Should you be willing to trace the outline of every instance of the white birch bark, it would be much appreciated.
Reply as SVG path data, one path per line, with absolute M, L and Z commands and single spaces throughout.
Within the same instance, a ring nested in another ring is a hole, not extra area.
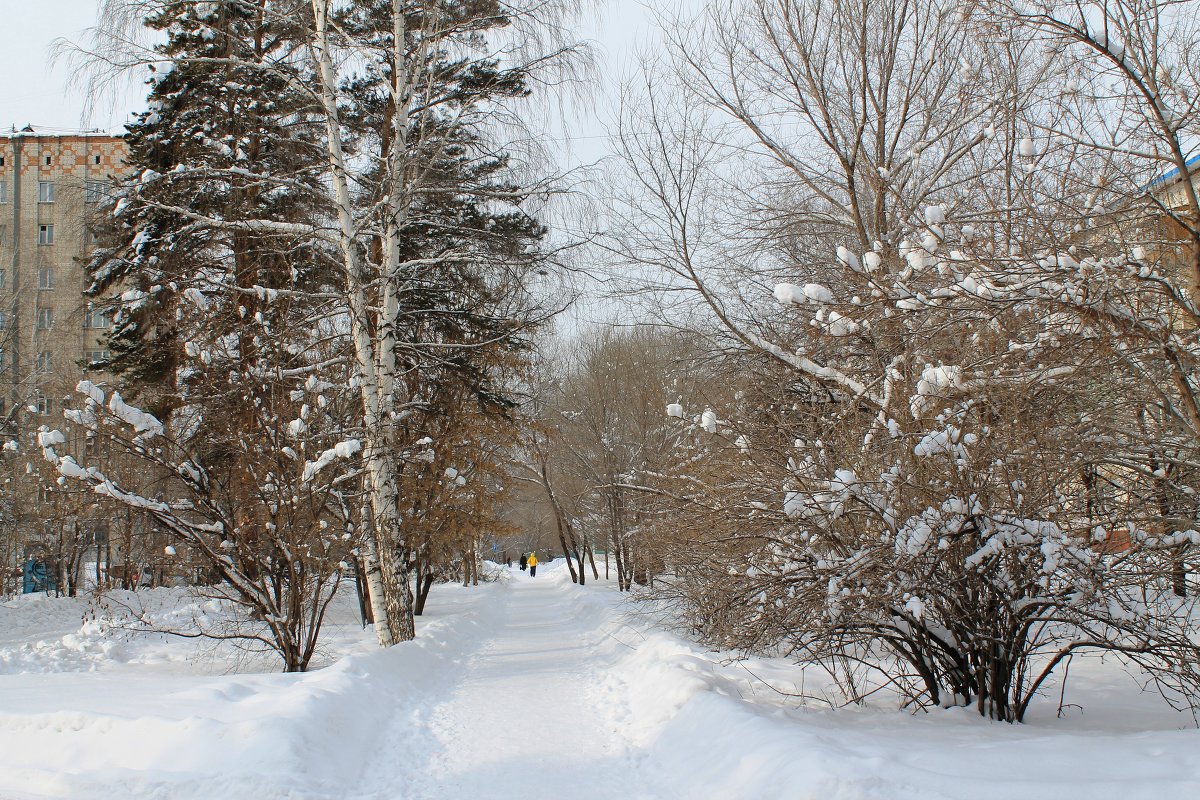
M 400 551 L 399 492 L 394 468 L 391 412 L 394 402 L 395 366 L 395 283 L 398 249 L 393 241 L 385 244 L 385 271 L 382 289 L 387 319 L 372 327 L 365 269 L 357 243 L 358 226 L 355 219 L 342 140 L 342 128 L 337 103 L 337 72 L 334 65 L 329 36 L 330 0 L 312 0 L 315 22 L 313 53 L 318 72 L 320 97 L 327 126 L 327 150 L 338 225 L 339 243 L 344 266 L 351 328 L 364 415 L 364 443 L 367 483 L 374 524 L 374 545 L 380 569 L 380 580 L 368 583 L 373 610 L 382 605 L 386 613 L 376 618 L 375 630 L 381 647 L 414 638 L 413 601 L 407 566 Z M 402 189 L 395 173 L 389 176 L 394 191 Z M 398 60 L 402 58 L 403 38 L 395 43 Z M 374 596 L 382 590 L 382 603 Z M 395 193 L 388 192 L 390 204 Z
M 390 625 L 387 624 L 387 609 L 384 601 L 385 593 L 382 570 L 375 544 L 374 536 L 369 536 L 365 541 L 366 551 L 364 555 L 365 577 L 365 583 L 372 615 L 374 629 L 380 646 L 385 647 L 393 643 Z

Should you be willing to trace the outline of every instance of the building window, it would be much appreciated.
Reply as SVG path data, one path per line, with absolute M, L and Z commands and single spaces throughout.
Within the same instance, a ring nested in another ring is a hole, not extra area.
M 5 288 L 6 276 L 6 271 L 0 268 L 0 289 Z
M 53 309 L 49 308 L 41 308 L 37 310 L 37 328 L 40 330 L 47 330 L 52 328 L 53 324 Z
M 55 183 L 52 181 L 38 181 L 38 203 L 51 203 L 55 202 Z
M 44 155 L 44 162 L 45 166 L 52 166 L 52 155 Z
M 40 396 L 36 398 L 37 412 L 38 414 L 46 416 L 50 415 L 52 406 L 51 399 L 44 396 Z
M 106 350 L 89 350 L 84 352 L 84 362 L 86 367 L 93 368 L 97 365 L 108 362 L 110 355 L 110 351 Z
M 39 225 L 38 245 L 52 245 L 54 237 L 54 227 L 50 224 Z
M 7 182 L 0 181 L 0 204 L 6 204 L 8 201 L 8 186 Z
M 101 161 L 101 156 L 97 154 L 98 155 L 94 155 L 94 164 L 96 165 L 100 165 Z
M 88 309 L 85 313 L 83 327 L 93 329 L 107 329 L 109 325 L 106 312 L 98 309 Z
M 41 268 L 38 273 L 38 288 L 45 290 L 54 289 L 53 268 Z
M 0 330 L 6 329 L 7 321 L 7 314 L 4 312 L 0 312 Z
M 95 457 L 98 453 L 98 437 L 96 437 L 92 431 L 88 431 L 85 440 L 85 456 L 90 457 Z
M 49 373 L 52 369 L 52 355 L 50 351 L 42 351 L 37 354 L 35 358 L 34 365 L 35 371 L 41 373 Z
M 87 181 L 85 188 L 85 202 L 92 204 L 101 203 L 107 195 L 107 184 L 102 181 Z

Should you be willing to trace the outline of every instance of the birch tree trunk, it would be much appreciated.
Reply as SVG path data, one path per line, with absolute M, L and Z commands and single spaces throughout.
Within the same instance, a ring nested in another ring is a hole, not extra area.
M 373 326 L 367 288 L 369 282 L 358 243 L 358 233 L 342 141 L 344 133 L 338 106 L 338 78 L 331 51 L 329 19 L 332 10 L 329 0 L 312 0 L 315 21 L 313 50 L 319 81 L 320 99 L 327 129 L 326 147 L 335 204 L 351 330 L 363 407 L 367 488 L 374 522 L 373 543 L 380 570 L 379 580 L 367 582 L 376 616 L 375 630 L 381 647 L 415 638 L 412 589 L 406 560 L 402 557 L 398 507 L 399 493 L 393 461 L 392 405 L 395 380 L 394 326 L 396 249 L 394 235 L 387 236 L 386 268 L 382 288 L 385 315 L 391 310 L 393 316 L 378 326 Z M 400 3 L 394 3 L 399 38 L 394 42 L 398 86 L 403 60 L 403 21 Z M 389 193 L 388 207 L 395 207 L 401 176 L 393 160 L 389 177 L 395 191 Z M 394 234 L 395 218 L 389 221 L 388 230 Z M 395 125 L 407 124 L 397 119 Z

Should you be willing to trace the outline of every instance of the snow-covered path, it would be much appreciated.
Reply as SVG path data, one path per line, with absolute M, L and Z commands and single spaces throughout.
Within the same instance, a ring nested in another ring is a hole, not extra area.
M 490 624 L 476 651 L 454 663 L 459 672 L 448 694 L 418 719 L 401 721 L 391 735 L 396 750 L 421 757 L 411 746 L 413 722 L 427 724 L 429 749 L 425 767 L 406 789 L 395 784 L 396 766 L 385 763 L 365 780 L 364 795 L 424 800 L 483 797 L 492 800 L 539 797 L 652 799 L 635 778 L 635 767 L 611 710 L 613 700 L 602 673 L 603 659 L 597 659 L 597 642 L 604 637 L 598 617 L 581 613 L 564 589 L 562 575 L 544 571 L 536 579 L 516 571 L 507 590 L 496 595 L 485 612 Z
M 835 710 L 798 702 L 796 694 L 820 697 L 820 677 L 781 659 L 733 661 L 667 629 L 607 585 L 573 586 L 560 560 L 533 579 L 516 570 L 499 570 L 500 580 L 476 587 L 438 586 L 413 642 L 380 651 L 358 623 L 352 591 L 329 624 L 330 664 L 307 674 L 221 673 L 234 662 L 228 649 L 213 651 L 207 662 L 193 641 L 116 637 L 96 623 L 86 600 L 28 597 L 0 604 L 0 800 L 100 800 L 111 796 L 168 800 L 502 800 L 510 798 L 590 800 L 1012 800 L 1149 800 L 1200 796 L 1200 730 L 1139 689 L 1118 666 L 1081 662 L 1066 717 L 1049 699 L 1026 726 L 990 723 L 965 708 L 904 715 L 883 695 L 875 707 Z M 181 592 L 146 592 L 169 615 L 195 609 Z

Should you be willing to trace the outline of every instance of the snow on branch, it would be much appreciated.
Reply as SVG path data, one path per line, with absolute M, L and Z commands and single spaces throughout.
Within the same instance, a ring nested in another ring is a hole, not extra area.
M 149 438 L 163 434 L 164 430 L 162 423 L 152 415 L 125 403 L 118 393 L 113 393 L 108 405 L 110 411 L 117 417 L 127 424 L 133 427 L 139 436 Z
M 311 480 L 316 474 L 338 458 L 348 459 L 363 449 L 361 443 L 358 439 L 351 439 L 339 443 L 321 454 L 316 461 L 306 461 L 301 480 L 306 483 Z
M 883 398 L 871 391 L 865 384 L 834 368 L 819 364 L 806 357 L 789 353 L 776 345 L 749 331 L 744 334 L 751 344 L 797 370 L 814 379 L 847 390 L 855 396 L 863 399 L 882 408 Z

